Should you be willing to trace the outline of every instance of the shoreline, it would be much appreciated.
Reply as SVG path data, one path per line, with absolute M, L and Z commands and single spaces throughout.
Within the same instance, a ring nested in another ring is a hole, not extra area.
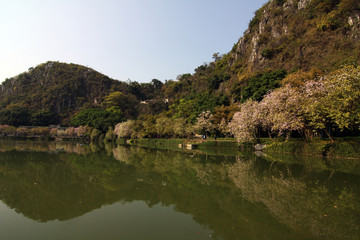
M 284 153 L 289 154 L 313 156 L 327 158 L 335 158 L 360 159 L 360 138 L 337 138 L 334 144 L 330 140 L 322 139 L 317 139 L 311 142 L 306 142 L 299 139 L 292 139 L 285 141 L 272 141 L 269 139 L 262 139 L 261 143 L 262 147 L 260 152 L 267 153 Z M 205 152 L 213 152 L 222 150 L 229 151 L 236 151 L 236 152 L 245 150 L 256 151 L 255 147 L 257 143 L 245 143 L 241 144 L 236 141 L 236 139 L 218 140 L 209 139 L 200 141 L 196 139 L 117 139 L 116 143 L 122 145 L 130 145 L 155 148 L 168 149 L 174 149 L 201 150 Z
M 233 153 L 244 151 L 259 151 L 265 153 L 282 153 L 300 155 L 307 155 L 328 158 L 337 158 L 360 159 L 360 137 L 343 137 L 335 138 L 334 144 L 328 139 L 317 138 L 310 142 L 300 139 L 295 138 L 286 140 L 264 138 L 260 139 L 260 143 L 249 142 L 247 143 L 240 143 L 234 138 L 203 139 L 199 138 L 186 139 L 172 138 L 162 139 L 164 138 L 146 138 L 136 139 L 114 138 L 108 138 L 102 135 L 98 135 L 94 137 L 90 134 L 90 129 L 85 132 L 77 133 L 75 128 L 70 128 L 67 130 L 58 131 L 54 135 L 49 128 L 36 128 L 30 132 L 18 131 L 22 128 L 13 128 L 11 132 L 1 132 L 0 138 L 19 139 L 27 139 L 51 141 L 72 141 L 86 143 L 95 142 L 113 142 L 120 145 L 130 145 L 153 148 L 177 150 L 183 149 L 190 150 L 199 150 L 205 153 L 214 154 L 222 152 Z

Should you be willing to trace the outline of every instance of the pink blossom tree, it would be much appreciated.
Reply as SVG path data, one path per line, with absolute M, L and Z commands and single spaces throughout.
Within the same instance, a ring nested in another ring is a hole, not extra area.
M 303 129 L 304 125 L 302 115 L 302 111 L 301 107 L 302 103 L 302 98 L 300 92 L 295 88 L 290 86 L 290 84 L 286 84 L 286 85 L 271 92 L 267 94 L 259 104 L 260 117 L 263 128 L 269 131 L 269 136 L 273 133 L 280 135 L 289 135 L 293 131 L 299 131 Z
M 132 137 L 133 133 L 134 133 L 133 129 L 135 122 L 134 120 L 128 120 L 128 121 L 120 123 L 119 123 L 115 126 L 114 133 L 118 138 L 128 138 Z
M 259 103 L 250 99 L 246 102 L 240 106 L 240 111 L 235 113 L 232 120 L 229 124 L 229 130 L 238 140 L 242 142 L 255 140 L 259 141 L 259 132 L 261 125 L 261 121 L 260 117 L 261 111 L 259 108 Z

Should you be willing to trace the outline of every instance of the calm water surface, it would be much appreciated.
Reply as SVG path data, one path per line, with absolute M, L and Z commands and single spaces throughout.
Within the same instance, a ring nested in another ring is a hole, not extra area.
M 173 151 L 109 145 L 103 146 L 51 142 L 0 140 L 0 239 L 8 240 L 27 239 L 222 239 L 228 240 L 243 239 L 360 239 L 360 171 L 358 161 L 341 159 L 324 160 L 312 157 L 302 158 L 293 156 L 235 153 L 214 155 L 210 153 Z

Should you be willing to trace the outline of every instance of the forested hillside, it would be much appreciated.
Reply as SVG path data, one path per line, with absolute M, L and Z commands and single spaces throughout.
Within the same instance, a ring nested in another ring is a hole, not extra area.
M 7 124 L 16 126 L 23 125 L 29 125 L 46 126 L 50 124 L 70 124 L 70 120 L 74 114 L 80 111 L 88 109 L 93 109 L 94 114 L 99 114 L 105 118 L 110 116 L 115 117 L 117 121 L 130 118 L 136 118 L 137 114 L 136 108 L 140 100 L 154 97 L 157 93 L 158 84 L 163 85 L 160 81 L 154 79 L 150 84 L 139 84 L 136 82 L 123 82 L 112 79 L 92 69 L 80 65 L 55 62 L 48 62 L 39 65 L 15 77 L 5 80 L 2 84 L 0 90 L 0 120 L 3 124 Z
M 358 67 L 360 58 L 360 1 L 354 0 L 271 0 L 256 12 L 247 29 L 229 53 L 224 54 L 214 53 L 212 62 L 204 64 L 196 68 L 194 74 L 186 73 L 181 75 L 175 80 L 167 80 L 163 83 L 155 79 L 149 83 L 125 82 L 116 81 L 91 69 L 79 65 L 54 62 L 45 63 L 2 83 L 0 94 L 0 123 L 12 125 L 45 125 L 56 123 L 75 126 L 86 125 L 104 131 L 118 123 L 114 133 L 121 137 L 182 137 L 191 135 L 196 133 L 221 136 L 234 136 L 245 139 L 253 139 L 265 135 L 272 137 L 283 135 L 296 135 L 311 138 L 318 134 L 331 136 L 338 135 L 358 134 L 360 123 L 360 76 Z

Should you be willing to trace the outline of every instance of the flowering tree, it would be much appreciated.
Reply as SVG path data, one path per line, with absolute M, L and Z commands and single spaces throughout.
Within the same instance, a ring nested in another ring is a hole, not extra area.
M 231 135 L 228 121 L 224 118 L 222 118 L 220 122 L 217 126 L 217 128 L 222 135 L 226 137 L 230 136 Z
M 135 122 L 132 120 L 128 120 L 128 121 L 120 123 L 119 123 L 115 126 L 114 133 L 118 138 L 130 138 L 132 136 L 133 132 L 133 127 Z
M 259 132 L 261 124 L 260 117 L 261 110 L 259 110 L 259 103 L 250 99 L 246 102 L 240 106 L 241 110 L 235 113 L 232 120 L 229 125 L 230 132 L 237 138 L 241 141 L 259 140 Z
M 75 135 L 78 137 L 89 136 L 91 132 L 91 128 L 87 126 L 82 126 L 78 127 L 74 129 L 75 131 Z
M 307 82 L 304 87 L 304 100 L 303 109 L 310 126 L 315 128 L 324 130 L 333 142 L 330 131 L 333 126 L 340 130 L 349 129 L 359 129 L 360 125 L 360 67 L 347 66 L 335 72 L 321 78 L 316 81 L 315 80 Z
M 215 128 L 213 121 L 214 121 L 214 118 L 210 111 L 205 111 L 198 115 L 197 122 L 195 126 L 196 131 L 200 134 L 204 134 L 206 137 L 208 133 L 212 132 Z
M 336 129 L 341 131 L 345 129 L 360 129 L 360 67 L 347 66 L 337 71 L 313 80 L 302 80 L 296 81 L 297 76 L 293 76 L 290 82 L 275 90 L 267 94 L 260 103 L 255 102 L 251 100 L 241 105 L 241 110 L 235 114 L 229 126 L 231 133 L 241 140 L 247 141 L 253 139 L 257 139 L 260 127 L 268 131 L 270 136 L 274 133 L 278 135 L 288 135 L 294 131 L 302 131 L 306 136 L 311 138 L 313 132 L 320 130 L 324 131 L 333 143 L 331 129 Z
M 301 110 L 302 98 L 299 91 L 295 88 L 290 86 L 290 84 L 288 84 L 267 94 L 261 102 L 259 107 L 261 123 L 264 128 L 271 131 L 271 133 L 276 133 L 279 135 L 289 134 L 289 132 L 303 129 L 304 125 L 303 120 L 301 114 Z
M 303 88 L 302 95 L 304 100 L 302 106 L 303 112 L 305 119 L 306 124 L 310 127 L 315 130 L 324 130 L 331 140 L 330 128 L 331 120 L 328 113 L 329 103 L 325 102 L 325 97 L 328 93 L 328 88 L 324 84 L 324 79 L 323 77 L 317 80 L 313 80 L 306 82 Z

